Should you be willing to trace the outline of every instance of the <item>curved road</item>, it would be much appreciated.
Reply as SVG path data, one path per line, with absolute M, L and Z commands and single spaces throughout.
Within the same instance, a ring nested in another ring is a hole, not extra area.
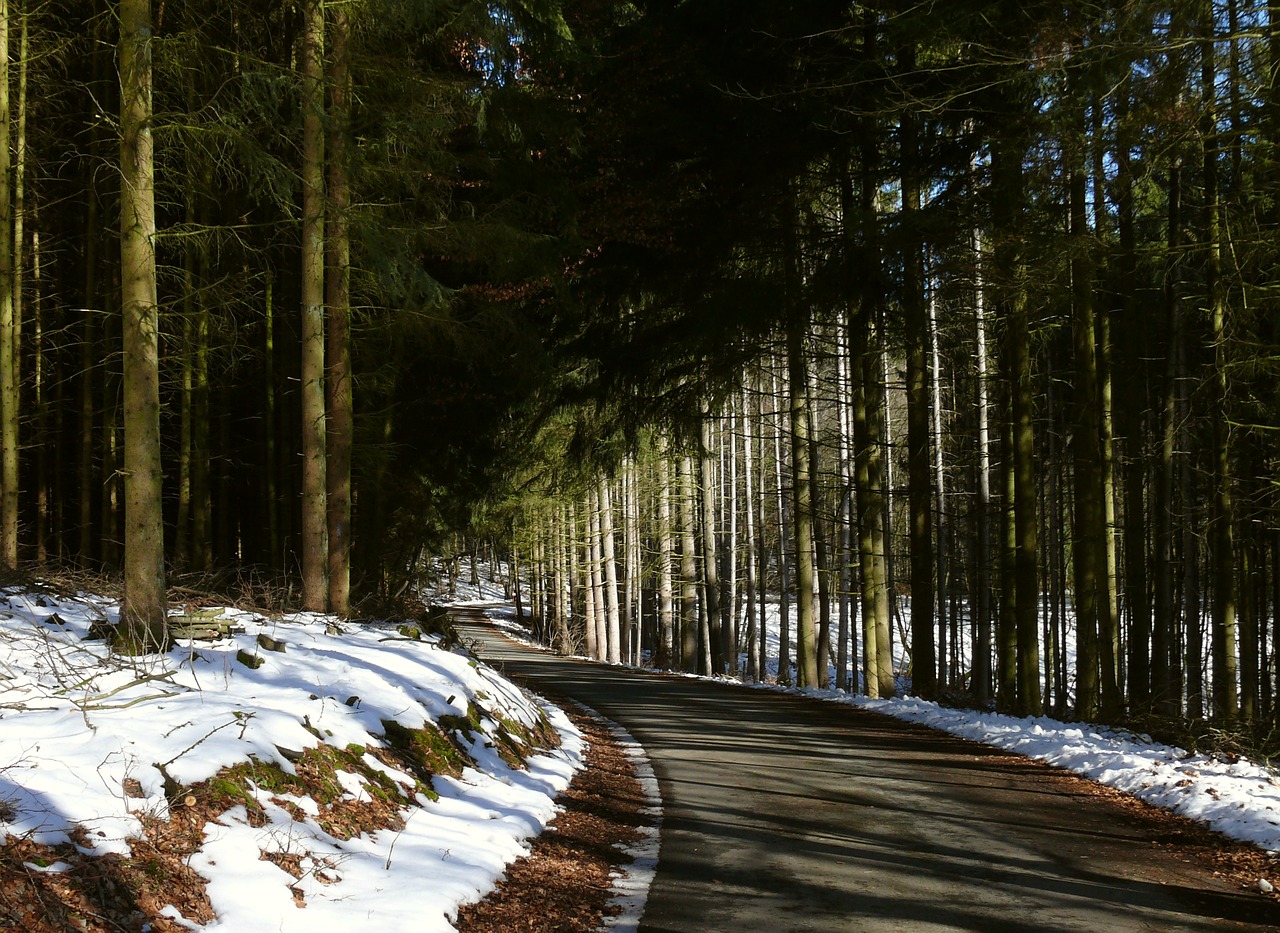
M 664 803 L 660 861 L 640 929 L 655 931 L 930 931 L 1081 931 L 1087 933 L 1280 929 L 1280 904 L 1240 892 L 1157 849 L 1151 825 L 1067 790 L 1051 770 L 1010 766 L 1002 753 L 857 709 L 764 691 L 567 660 L 514 644 L 483 623 L 480 610 L 452 612 L 459 634 L 487 661 L 539 690 L 577 699 L 627 727 L 652 759 Z

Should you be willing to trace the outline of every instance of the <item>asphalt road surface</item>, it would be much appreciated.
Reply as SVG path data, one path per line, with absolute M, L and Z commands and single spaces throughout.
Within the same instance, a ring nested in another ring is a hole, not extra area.
M 454 611 L 455 625 L 482 658 L 540 691 L 574 698 L 622 724 L 642 744 L 653 762 L 664 804 L 660 860 L 640 929 L 654 931 L 919 931 L 1085 931 L 1280 930 L 1280 904 L 1241 890 L 1163 852 L 1149 822 L 1129 817 L 1116 807 L 1072 792 L 1052 770 L 1011 765 L 1003 753 L 858 709 L 759 690 L 565 660 L 514 644 L 480 621 L 478 612 Z

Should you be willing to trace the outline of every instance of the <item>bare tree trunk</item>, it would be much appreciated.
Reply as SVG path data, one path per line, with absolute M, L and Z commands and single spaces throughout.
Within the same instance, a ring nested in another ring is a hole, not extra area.
M 694 503 L 696 491 L 692 458 L 686 455 L 679 459 L 680 497 L 679 501 L 681 553 L 681 632 L 681 657 L 685 670 L 697 674 L 699 663 L 699 612 L 697 592 L 698 581 L 697 570 L 695 514 Z
M 713 436 L 712 414 L 704 401 L 700 421 L 701 439 L 699 444 L 700 500 L 702 511 L 703 578 L 705 598 L 702 617 L 705 625 L 703 648 L 704 673 L 721 674 L 726 670 L 721 605 L 721 586 L 717 543 L 718 525 L 716 511 L 717 485 L 715 475 L 715 459 L 712 454 Z
M 906 335 L 907 440 L 912 652 L 912 691 L 925 698 L 936 698 L 938 683 L 937 647 L 933 632 L 935 597 L 935 559 L 933 543 L 932 488 L 929 445 L 930 415 L 927 356 L 928 329 L 922 247 L 919 230 L 920 191 L 917 165 L 919 144 L 917 116 L 908 106 L 900 121 L 903 224 L 907 245 L 903 255 L 903 307 Z M 902 67 L 909 75 L 915 71 L 915 48 L 909 45 L 900 52 Z
M 597 660 L 604 660 L 608 649 L 608 620 L 605 587 L 600 494 L 598 489 L 592 491 L 588 505 L 588 526 L 590 585 L 590 596 L 593 606 L 591 617 L 594 625 L 588 636 L 588 655 Z
M 757 372 L 755 379 L 756 411 L 756 444 L 757 484 L 758 492 L 755 503 L 758 507 L 756 557 L 758 562 L 757 579 L 757 648 L 758 652 L 757 667 L 759 680 L 764 683 L 768 674 L 767 652 L 768 644 L 768 564 L 769 560 L 767 511 L 766 506 L 766 434 L 764 418 L 764 404 L 761 392 L 762 388 L 761 375 Z
M 777 509 L 779 586 L 780 590 L 778 684 L 792 684 L 790 642 L 790 570 L 787 547 L 789 523 L 786 502 L 784 463 L 782 443 L 784 413 L 781 406 L 777 376 L 773 378 L 772 397 L 775 401 L 774 446 L 773 455 Z
M 929 291 L 927 306 L 931 369 L 933 472 L 934 495 L 936 500 L 935 518 L 937 579 L 939 686 L 950 685 L 953 672 L 948 660 L 948 645 L 955 646 L 955 638 L 949 638 L 947 619 L 949 574 L 949 533 L 943 449 L 944 439 L 942 417 L 941 366 L 935 293 L 932 287 Z
M 673 567 L 675 546 L 673 533 L 669 447 L 665 439 L 657 461 L 659 503 L 658 556 L 659 638 L 657 648 L 657 665 L 660 670 L 678 666 L 679 660 L 674 654 L 675 609 Z
M 328 422 L 326 428 L 326 506 L 328 610 L 344 618 L 349 613 L 352 492 L 352 455 L 354 444 L 354 420 L 351 340 L 349 213 L 350 196 L 348 143 L 351 101 L 351 76 L 349 58 L 350 21 L 346 4 L 329 4 L 332 14 L 332 41 L 330 45 L 330 127 L 328 139 L 329 193 L 329 227 L 324 241 L 327 252 L 327 349 L 325 390 Z
M 576 504 L 572 500 L 565 505 L 563 545 L 569 594 L 570 616 L 564 643 L 559 649 L 562 654 L 570 654 L 577 650 L 579 644 L 585 645 L 586 633 L 592 625 L 590 618 L 592 607 L 588 591 L 587 571 L 581 559 L 582 553 L 578 546 L 579 523 Z M 581 634 L 581 642 L 576 636 Z
M 807 398 L 807 355 L 806 341 L 809 317 L 803 302 L 792 308 L 793 318 L 788 328 L 788 356 L 790 400 L 792 485 L 792 523 L 796 560 L 797 624 L 797 684 L 802 688 L 818 687 L 817 639 L 814 600 L 815 574 L 813 528 L 813 493 L 812 470 L 808 439 L 809 431 L 809 416 Z
M 600 519 L 601 558 L 605 591 L 606 635 L 602 658 L 613 665 L 621 662 L 621 622 L 614 528 L 614 514 L 611 485 L 607 479 L 601 479 L 598 490 Z
M 1170 159 L 1168 190 L 1168 262 L 1165 277 L 1165 297 L 1169 336 L 1160 425 L 1161 444 L 1152 511 L 1155 524 L 1154 569 L 1154 609 L 1152 639 L 1153 662 L 1151 688 L 1154 707 L 1160 715 L 1175 716 L 1180 710 L 1180 699 L 1174 685 L 1174 670 L 1181 666 L 1177 659 L 1176 640 L 1177 624 L 1175 596 L 1175 537 L 1174 504 L 1176 492 L 1176 457 L 1179 416 L 1179 386 L 1181 382 L 1181 290 L 1179 280 L 1181 265 L 1179 259 L 1181 220 L 1181 157 L 1175 152 Z
M 758 594 L 759 576 L 757 571 L 755 469 L 754 447 L 758 424 L 751 414 L 747 391 L 744 387 L 741 395 L 743 459 L 744 514 L 745 524 L 745 611 L 746 633 L 745 637 L 747 658 L 746 675 L 749 681 L 764 682 L 764 669 L 760 663 L 761 655 L 759 643 L 764 637 L 763 627 L 756 619 L 756 599 L 763 601 L 763 594 Z
M 1212 715 L 1217 719 L 1228 723 L 1238 717 L 1236 642 L 1236 605 L 1233 481 L 1230 458 L 1231 434 L 1228 399 L 1228 352 L 1226 324 L 1227 301 L 1221 274 L 1222 207 L 1218 181 L 1219 148 L 1215 48 L 1216 17 L 1212 0 L 1201 0 L 1200 13 L 1201 88 L 1202 94 L 1200 133 L 1203 145 L 1203 169 L 1206 224 L 1205 243 L 1207 248 L 1206 289 L 1214 353 L 1213 393 L 1210 419 L 1212 427 L 1214 496 L 1210 524 L 1212 547 L 1209 552 L 1213 599 L 1211 619 L 1212 691 Z
M 18 320 L 14 303 L 13 233 L 12 221 L 10 171 L 9 12 L 7 0 L 0 0 L 0 567 L 15 569 L 18 562 L 18 517 L 19 381 L 17 371 L 20 359 L 18 351 Z
M 736 676 L 739 672 L 740 631 L 739 627 L 738 530 L 739 499 L 738 494 L 738 460 L 737 445 L 739 416 L 730 402 L 728 416 L 725 420 L 723 435 L 725 441 L 720 445 L 722 469 L 723 513 L 727 525 L 725 545 L 722 550 L 725 569 L 725 605 L 722 612 L 722 639 L 728 673 Z
M 14 401 L 20 414 L 22 410 L 21 368 L 25 311 L 24 307 L 25 237 L 25 196 L 27 89 L 29 38 L 29 13 L 22 13 L 20 32 L 18 94 L 15 124 L 13 179 L 12 279 L 13 299 L 13 360 L 12 375 L 15 381 Z M 21 452 L 21 419 L 16 419 L 14 427 L 16 449 Z M 9 17 L 6 12 L 4 32 L 8 32 Z M 38 361 L 33 357 L 33 368 L 40 366 Z
M 324 612 L 328 602 L 328 555 L 326 493 L 325 348 L 324 317 L 325 252 L 324 109 L 323 69 L 325 24 L 323 0 L 303 0 L 302 65 L 302 155 L 301 376 L 300 385 L 302 412 L 302 552 L 301 561 L 303 609 Z
M 1076 715 L 1091 720 L 1108 705 L 1101 702 L 1100 674 L 1106 667 L 1101 647 L 1099 622 L 1104 609 L 1102 595 L 1106 570 L 1105 564 L 1101 466 L 1101 436 L 1098 414 L 1099 397 L 1092 267 L 1088 260 L 1088 235 L 1086 225 L 1086 177 L 1079 135 L 1071 153 L 1070 176 L 1073 306 L 1073 326 L 1075 370 L 1074 467 L 1074 594 L 1078 650 Z
M 892 696 L 894 685 L 889 633 L 891 612 L 888 574 L 887 507 L 885 492 L 885 385 L 883 379 L 880 321 L 884 292 L 877 203 L 878 179 L 878 154 L 872 132 L 864 133 L 858 203 L 855 208 L 851 174 L 841 178 L 842 215 L 845 229 L 845 258 L 848 296 L 845 329 L 849 345 L 851 376 L 851 411 L 855 500 L 857 512 L 857 547 L 860 570 L 863 661 L 863 690 L 868 697 Z M 875 27 L 874 16 L 867 15 L 868 41 L 874 45 Z M 858 248 L 856 233 L 861 231 L 862 249 Z M 853 217 L 860 217 L 859 229 L 855 229 Z
M 992 645 L 990 560 L 992 555 L 991 530 L 989 373 L 987 349 L 987 329 L 983 275 L 983 248 L 981 238 L 975 232 L 975 285 L 976 365 L 975 384 L 977 396 L 978 438 L 977 495 L 974 507 L 977 512 L 973 591 L 974 630 L 972 692 L 977 703 L 984 709 L 989 703 L 991 695 L 991 667 Z
M 124 454 L 126 512 L 124 586 L 117 645 L 127 653 L 167 650 L 169 644 L 165 579 L 160 422 L 159 361 L 155 255 L 154 161 L 151 132 L 152 92 L 150 0 L 121 0 L 119 57 L 121 100 L 121 229 L 122 327 L 124 358 L 125 449 Z
M 631 664 L 638 663 L 638 650 L 640 641 L 638 627 L 641 617 L 639 600 L 641 591 L 638 567 L 638 537 L 637 533 L 638 513 L 636 494 L 636 469 L 634 460 L 628 456 L 623 463 L 621 479 L 624 560 L 623 564 L 622 595 L 620 603 L 620 655 L 624 663 Z
M 813 548 L 815 567 L 815 579 L 817 607 L 815 656 L 818 679 L 815 686 L 825 689 L 829 686 L 831 648 L 830 637 L 831 607 L 829 549 L 821 505 L 821 453 L 818 437 L 816 402 L 818 395 L 816 366 L 809 366 L 805 388 L 807 417 L 807 442 L 809 451 Z
M 1002 311 L 1006 320 L 1006 351 L 1010 399 L 1010 442 L 1006 455 L 1012 513 L 1009 537 L 1011 572 L 1003 599 L 1013 598 L 1010 634 L 1016 639 L 1016 696 L 1012 706 L 1021 716 L 1040 712 L 1041 703 L 1039 679 L 1038 614 L 1038 541 L 1036 511 L 1034 408 L 1034 385 L 1031 364 L 1029 315 L 1021 241 L 1024 188 L 1022 160 L 1026 145 L 1020 135 L 995 141 L 992 154 L 993 216 L 1001 236 L 996 250 L 998 274 L 1003 291 Z M 1002 704 L 1009 706 L 1008 682 L 1002 682 Z M 1014 110 L 1009 118 L 1019 122 L 1024 114 Z

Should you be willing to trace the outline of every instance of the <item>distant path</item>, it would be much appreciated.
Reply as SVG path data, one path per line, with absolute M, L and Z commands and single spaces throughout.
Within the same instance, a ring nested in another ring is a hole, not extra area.
M 453 611 L 454 623 L 487 661 L 546 690 L 574 697 L 624 725 L 649 752 L 664 799 L 661 857 L 641 929 L 655 931 L 778 933 L 785 931 L 1026 931 L 1095 933 L 1280 929 L 1280 904 L 1238 891 L 1152 847 L 1154 822 L 1130 816 L 1115 806 L 1070 792 L 1051 769 L 1011 765 L 1004 753 L 853 708 L 745 688 L 569 661 L 515 645 L 479 621 L 480 611 Z

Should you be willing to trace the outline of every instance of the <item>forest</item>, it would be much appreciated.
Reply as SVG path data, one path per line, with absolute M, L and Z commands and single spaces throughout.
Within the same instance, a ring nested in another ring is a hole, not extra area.
M 255 589 L 342 617 L 378 613 L 413 590 L 431 559 L 468 553 L 507 563 L 542 635 L 562 652 L 763 680 L 766 625 L 778 626 L 778 681 L 888 695 L 899 689 L 953 703 L 1112 722 L 1178 724 L 1266 736 L 1280 723 L 1275 652 L 1280 583 L 1277 442 L 1280 425 L 1280 5 L 1247 0 L 877 3 L 692 0 L 310 0 L 281 4 L 0 0 L 0 568 L 32 575 L 75 570 L 122 581 L 121 650 L 145 651 L 167 644 L 166 606 L 208 589 Z

